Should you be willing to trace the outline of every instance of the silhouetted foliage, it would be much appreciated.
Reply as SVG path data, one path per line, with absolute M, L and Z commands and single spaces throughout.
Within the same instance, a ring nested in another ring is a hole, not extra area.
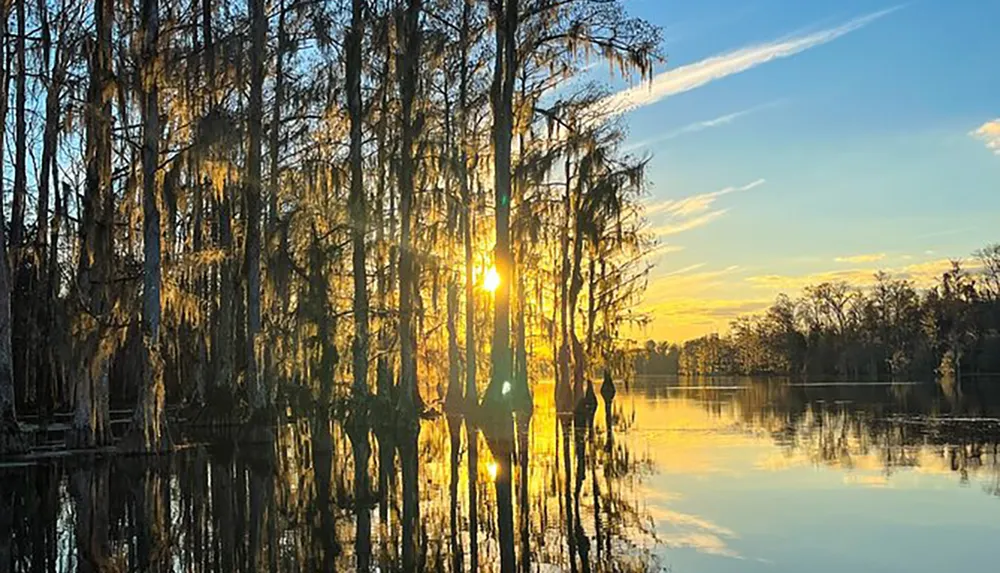
M 764 374 L 814 378 L 847 378 L 859 380 L 896 380 L 931 379 L 935 376 L 958 376 L 1000 373 L 1000 273 L 1000 247 L 993 245 L 977 252 L 971 270 L 954 260 L 933 285 L 921 291 L 909 280 L 878 272 L 872 285 L 861 289 L 840 281 L 807 287 L 797 300 L 781 295 L 772 306 L 761 314 L 737 318 L 726 336 L 712 335 L 686 342 L 680 352 L 678 372 L 692 374 Z M 647 367 L 642 352 L 636 362 L 637 371 Z

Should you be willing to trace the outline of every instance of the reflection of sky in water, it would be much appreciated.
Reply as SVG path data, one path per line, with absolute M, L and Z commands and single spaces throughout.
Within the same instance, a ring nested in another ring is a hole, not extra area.
M 791 386 L 771 383 L 721 380 L 716 387 L 679 387 L 678 380 L 619 387 L 612 443 L 608 441 L 603 400 L 591 432 L 555 415 L 551 385 L 535 386 L 535 412 L 526 434 L 531 448 L 512 467 L 516 553 L 519 563 L 527 548 L 532 571 L 570 571 L 574 558 L 581 573 L 585 557 L 592 572 L 640 572 L 665 567 L 674 572 L 990 571 L 1000 527 L 1000 471 L 995 450 L 1000 431 L 1000 385 L 966 391 L 964 397 L 948 397 L 933 386 Z M 163 461 L 122 458 L 49 460 L 35 464 L 0 464 L 0 499 L 0 556 L 8 551 L 24 564 L 38 564 L 37 555 L 51 555 L 58 571 L 74 571 L 80 542 L 106 537 L 108 544 L 88 548 L 93 554 L 142 571 L 142 551 L 140 535 L 164 541 L 173 570 L 255 570 L 253 558 L 274 559 L 276 571 L 354 570 L 358 512 L 370 512 L 372 560 L 384 570 L 400 570 L 402 501 L 409 495 L 400 477 L 403 449 L 381 431 L 369 436 L 368 484 L 386 493 L 358 505 L 353 450 L 340 422 L 324 426 L 304 417 L 280 429 L 273 457 L 251 447 L 195 446 Z M 460 421 L 442 417 L 422 422 L 416 449 L 419 522 L 415 534 L 425 571 L 449 571 L 458 552 L 462 570 L 499 571 L 498 504 L 491 467 L 501 480 L 503 471 L 479 433 L 475 510 L 469 504 L 469 441 Z M 471 567 L 470 546 L 478 547 L 479 567 Z M 392 451 L 384 468 L 380 473 L 381 454 Z M 452 436 L 458 441 L 457 458 L 452 458 Z
M 656 526 L 663 561 L 675 572 L 690 571 L 908 571 L 991 570 L 995 567 L 994 544 L 1000 533 L 1000 499 L 987 495 L 994 490 L 998 472 L 992 444 L 978 456 L 961 455 L 978 449 L 974 443 L 945 445 L 947 436 L 932 440 L 910 429 L 891 426 L 880 432 L 867 422 L 879 407 L 859 402 L 806 402 L 800 416 L 788 416 L 795 408 L 778 406 L 773 416 L 762 415 L 748 389 L 719 392 L 648 392 L 622 396 L 619 405 L 625 416 L 635 415 L 635 425 L 628 438 L 636 450 L 648 451 L 658 471 L 641 486 Z M 764 396 L 764 402 L 774 406 L 774 396 Z M 789 438 L 788 426 L 796 430 Z

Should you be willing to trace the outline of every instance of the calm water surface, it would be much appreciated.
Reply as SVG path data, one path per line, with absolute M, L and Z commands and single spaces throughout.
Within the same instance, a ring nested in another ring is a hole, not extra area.
M 528 455 L 516 455 L 513 473 L 516 557 L 521 569 L 551 571 L 797 572 L 802 571 L 985 571 L 996 569 L 995 543 L 1000 536 L 1000 385 L 966 383 L 963 393 L 944 393 L 935 385 L 801 385 L 746 379 L 673 379 L 640 379 L 618 389 L 609 426 L 603 400 L 592 422 L 555 416 L 549 385 L 536 389 L 534 416 L 523 431 Z M 402 570 L 402 506 L 408 495 L 418 500 L 420 517 L 413 535 L 420 569 L 435 571 L 497 569 L 499 556 L 494 480 L 503 478 L 484 438 L 477 432 L 476 466 L 469 472 L 470 446 L 463 421 L 443 418 L 423 422 L 415 452 L 388 436 L 370 433 L 371 456 L 366 467 L 356 468 L 351 443 L 340 425 L 300 420 L 280 428 L 272 448 L 236 446 L 230 441 L 193 436 L 204 443 L 159 461 L 70 457 L 0 465 L 0 571 L 233 571 L 305 571 L 354 569 L 357 551 L 370 552 L 372 569 Z M 406 491 L 398 471 L 411 454 L 420 469 L 416 493 Z M 358 537 L 358 515 L 371 520 L 370 535 Z M 368 474 L 367 492 L 355 487 L 356 469 Z M 470 512 L 470 482 L 478 500 Z

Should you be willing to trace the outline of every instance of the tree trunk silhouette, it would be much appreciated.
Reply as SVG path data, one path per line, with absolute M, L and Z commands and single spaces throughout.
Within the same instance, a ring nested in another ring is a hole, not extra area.
M 261 328 L 261 289 L 260 270 L 261 248 L 261 190 L 262 182 L 261 157 L 263 102 L 263 86 L 265 73 L 267 17 L 263 0 L 249 0 L 248 4 L 250 23 L 250 81 L 248 115 L 248 130 L 249 136 L 247 154 L 246 179 L 243 183 L 246 226 L 245 243 L 246 305 L 246 381 L 253 414 L 259 422 L 267 416 L 268 400 L 257 364 L 257 338 Z
M 467 415 L 465 422 L 468 445 L 468 468 L 469 527 L 470 545 L 470 571 L 477 571 L 479 566 L 478 555 L 478 535 L 479 531 L 478 518 L 478 455 L 479 433 L 477 428 Z
M 348 430 L 349 437 L 351 442 L 354 465 L 354 498 L 356 523 L 355 548 L 356 567 L 358 571 L 368 571 L 371 567 L 371 511 L 369 479 L 368 468 L 371 450 L 367 420 L 362 420 L 354 423 Z
M 519 415 L 516 420 L 517 442 L 517 453 L 519 465 L 518 478 L 518 526 L 520 533 L 520 559 L 521 571 L 531 571 L 531 550 L 529 472 L 529 464 L 530 454 L 529 445 L 530 415 L 526 416 Z
M 464 0 L 460 32 L 460 69 L 458 106 L 459 128 L 459 154 L 458 167 L 461 195 L 463 203 L 462 216 L 462 224 L 465 264 L 465 401 L 466 413 L 470 415 L 479 402 L 476 380 L 476 361 L 474 274 L 473 264 L 474 203 L 469 173 L 469 159 L 466 143 L 469 138 L 468 111 L 469 101 L 469 47 L 470 23 L 474 0 Z
M 169 529 L 169 498 L 165 499 L 163 493 L 166 485 L 160 469 L 155 465 L 140 461 L 133 461 L 126 462 L 137 466 L 135 479 L 139 482 L 135 484 L 134 523 L 136 539 L 136 547 L 137 569 L 144 571 L 169 571 L 170 534 Z
M 570 442 L 573 424 L 571 416 L 563 415 L 559 419 L 562 432 L 562 452 L 564 484 L 564 508 L 567 527 L 566 532 L 570 563 L 570 572 L 576 573 L 577 569 L 576 551 L 576 534 L 574 506 L 572 491 L 572 467 L 570 455 Z
M 159 158 L 159 95 L 158 91 L 159 41 L 159 0 L 143 0 L 139 36 L 142 53 L 142 68 L 140 72 L 140 91 L 143 101 L 142 196 L 143 218 L 143 299 L 141 332 L 143 347 L 138 398 L 130 432 L 123 445 L 126 449 L 142 452 L 153 452 L 165 449 L 168 445 L 164 407 L 165 395 L 162 353 L 160 346 L 161 291 L 160 215 L 157 188 L 157 174 Z
M 236 542 L 235 517 L 233 504 L 234 486 L 232 453 L 231 446 L 223 446 L 212 456 L 211 479 L 211 494 L 215 552 L 217 556 L 215 562 L 217 570 L 234 571 L 235 563 Z
M 419 433 L 410 429 L 404 429 L 397 439 L 401 464 L 403 499 L 402 532 L 402 563 L 404 571 L 415 571 L 420 565 L 418 561 L 418 536 L 420 519 L 419 496 L 418 437 Z
M 270 312 L 272 325 L 285 312 L 289 303 L 289 281 L 285 276 L 288 271 L 287 256 L 281 243 L 279 204 L 280 157 L 282 150 L 281 134 L 282 108 L 286 105 L 285 96 L 285 53 L 288 49 L 288 35 L 286 29 L 286 8 L 284 0 L 278 2 L 277 45 L 275 60 L 274 90 L 269 140 L 269 168 L 267 191 L 268 197 L 266 248 L 268 252 L 267 259 L 272 267 L 268 273 L 272 290 L 270 297 Z M 264 387 L 268 395 L 268 401 L 273 402 L 279 393 L 277 374 L 274 362 L 275 356 L 274 345 L 270 339 L 264 347 Z
M 13 371 L 13 360 L 11 344 L 12 335 L 11 308 L 11 285 L 6 244 L 5 227 L 1 208 L 0 211 L 0 453 L 7 453 L 20 449 L 20 432 L 17 420 Z
M 449 278 L 447 286 L 447 314 L 448 350 L 448 385 L 445 398 L 445 408 L 450 413 L 455 413 L 459 411 L 463 400 L 462 393 L 460 355 L 458 343 L 457 323 L 458 307 L 458 286 L 453 278 Z
M 401 113 L 401 140 L 399 174 L 399 188 L 401 229 L 399 267 L 399 327 L 401 370 L 400 378 L 399 407 L 405 417 L 414 418 L 419 402 L 416 385 L 416 344 L 414 324 L 414 298 L 417 281 L 412 236 L 415 169 L 414 147 L 417 129 L 413 114 L 419 70 L 421 34 L 419 23 L 423 0 L 407 0 L 399 33 L 401 46 L 398 64 Z
M 112 0 L 94 0 L 96 40 L 91 56 L 90 81 L 88 92 L 86 149 L 87 153 L 86 183 L 81 224 L 81 240 L 77 283 L 85 307 L 78 312 L 75 328 L 80 342 L 77 352 L 75 411 L 72 429 L 66 440 L 70 446 L 90 447 L 105 444 L 109 440 L 108 415 L 109 385 L 107 335 L 113 306 L 108 286 L 112 277 L 114 214 L 114 195 L 111 188 L 111 134 L 112 112 L 110 97 L 112 89 L 111 41 L 114 10 Z
M 503 0 L 492 5 L 495 23 L 496 47 L 491 98 L 493 117 L 493 129 L 496 238 L 494 259 L 501 281 L 495 292 L 494 330 L 491 351 L 492 372 L 489 386 L 483 400 L 484 415 L 488 417 L 483 428 L 486 433 L 499 468 L 498 477 L 495 484 L 502 573 L 515 571 L 511 475 L 513 440 L 513 424 L 510 398 L 512 367 L 510 337 L 510 290 L 514 273 L 510 237 L 511 169 L 511 144 L 513 129 L 513 92 L 516 68 L 518 9 L 518 0 Z
M 570 272 L 569 236 L 572 218 L 572 164 L 571 157 L 567 155 L 564 166 L 565 190 L 563 201 L 563 224 L 560 236 L 560 256 L 561 270 L 559 303 L 561 343 L 559 347 L 557 361 L 557 376 L 555 392 L 555 401 L 558 412 L 569 412 L 573 405 L 570 366 L 569 296 Z
M 332 437 L 330 431 L 329 419 L 322 417 L 315 422 L 312 441 L 312 451 L 313 463 L 316 479 L 316 498 L 315 502 L 316 510 L 319 514 L 319 526 L 317 534 L 320 540 L 318 549 L 321 555 L 320 560 L 321 567 L 313 568 L 324 571 L 334 571 L 336 558 L 340 552 L 336 539 L 336 531 L 334 515 L 331 505 L 331 466 L 333 458 L 333 450 Z
M 363 118 L 361 89 L 362 61 L 362 40 L 364 32 L 363 0 L 352 0 L 352 15 L 350 27 L 347 33 L 346 58 L 346 81 L 348 105 L 350 120 L 350 192 L 348 201 L 351 221 L 352 268 L 354 291 L 353 303 L 354 319 L 354 337 L 352 345 L 353 363 L 353 392 L 357 398 L 368 396 L 367 374 L 368 370 L 369 326 L 368 320 L 369 306 L 367 283 L 367 264 L 365 238 L 367 226 L 367 203 L 365 197 L 362 164 L 362 128 Z
M 277 540 L 268 538 L 267 525 L 270 518 L 270 502 L 274 487 L 274 465 L 273 452 L 269 450 L 258 454 L 253 459 L 249 460 L 250 479 L 250 515 L 249 560 L 253 571 L 263 571 L 267 568 L 265 564 L 265 550 Z
M 515 534 L 513 524 L 513 432 L 513 420 L 509 417 L 503 420 L 495 421 L 482 428 L 497 468 L 494 483 L 497 507 L 497 517 L 499 536 L 500 563 L 502 572 L 512 572 L 516 570 L 515 553 Z
M 13 193 L 10 229 L 10 245 L 16 260 L 20 260 L 20 248 L 24 237 L 25 215 L 27 195 L 26 182 L 27 143 L 25 110 L 26 106 L 27 79 L 25 38 L 26 34 L 26 1 L 14 2 L 16 15 L 15 56 L 16 60 L 15 85 L 15 152 Z
M 70 491 L 75 503 L 75 512 L 76 516 L 75 533 L 78 571 L 91 572 L 98 573 L 105 570 L 109 565 L 110 552 L 109 535 L 109 461 L 98 459 L 88 468 L 74 469 L 70 479 Z
M 448 416 L 447 420 L 450 446 L 449 453 L 449 550 L 451 554 L 451 570 L 457 572 L 462 570 L 463 557 L 462 552 L 462 545 L 460 541 L 458 512 L 459 508 L 458 497 L 459 474 L 462 422 L 461 418 L 456 416 Z
M 574 404 L 583 397 L 583 388 L 586 358 L 577 334 L 576 319 L 579 297 L 582 290 L 583 282 L 582 272 L 583 242 L 582 216 L 580 212 L 580 200 L 579 193 L 576 200 L 572 258 L 570 277 L 569 297 L 567 313 L 569 317 L 569 342 L 572 353 L 572 393 Z

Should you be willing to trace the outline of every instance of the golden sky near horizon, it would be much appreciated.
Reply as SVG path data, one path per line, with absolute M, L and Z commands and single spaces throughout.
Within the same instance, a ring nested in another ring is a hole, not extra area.
M 637 310 L 648 314 L 652 322 L 644 329 L 634 328 L 626 335 L 639 341 L 649 340 L 681 342 L 715 332 L 726 333 L 732 321 L 739 316 L 764 311 L 781 292 L 797 297 L 806 286 L 829 282 L 842 281 L 861 287 L 872 284 L 876 272 L 884 271 L 895 277 L 911 280 L 917 288 L 932 286 L 950 266 L 950 259 L 929 251 L 922 256 L 891 256 L 881 253 L 845 255 L 822 261 L 805 261 L 810 267 L 830 269 L 796 274 L 760 274 L 754 269 L 735 265 L 719 269 L 710 268 L 708 264 L 697 264 L 671 270 L 668 261 L 661 261 L 651 274 L 644 299 Z M 969 269 L 974 263 L 968 256 L 962 260 Z

